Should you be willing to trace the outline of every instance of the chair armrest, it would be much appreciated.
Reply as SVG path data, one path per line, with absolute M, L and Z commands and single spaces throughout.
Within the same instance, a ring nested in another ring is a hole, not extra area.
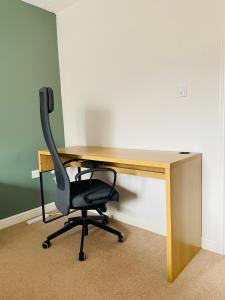
M 89 173 L 100 172 L 111 172 L 115 175 L 114 176 L 112 187 L 110 191 L 107 196 L 95 198 L 91 200 L 91 202 L 96 200 L 100 200 L 106 198 L 106 197 L 109 198 L 111 197 L 115 189 L 115 187 L 117 175 L 116 171 L 110 168 L 90 168 L 92 169 L 85 170 L 76 174 L 75 179 L 75 181 L 79 181 L 78 180 L 81 176 Z M 86 197 L 83 198 L 88 202 L 88 199 L 85 199 Z M 90 200 L 89 201 L 90 203 Z

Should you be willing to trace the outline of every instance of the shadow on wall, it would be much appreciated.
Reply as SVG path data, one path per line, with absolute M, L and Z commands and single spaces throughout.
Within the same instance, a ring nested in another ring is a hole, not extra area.
M 105 110 L 100 108 L 90 108 L 85 111 L 85 127 L 86 141 L 86 145 L 91 146 L 109 146 L 113 145 L 113 121 L 112 114 L 109 110 Z M 122 203 L 135 200 L 139 196 L 135 193 L 131 192 L 118 184 L 120 183 L 118 181 L 116 188 L 119 193 L 120 197 L 120 202 L 112 202 L 114 207 L 119 210 Z M 112 175 L 109 173 L 104 173 L 104 175 L 100 172 L 95 175 L 95 178 L 98 178 L 110 183 L 112 182 Z M 127 176 L 129 175 L 124 175 Z
M 86 141 L 86 145 L 101 146 L 109 146 L 112 144 L 113 132 L 113 122 L 111 113 L 109 110 L 105 110 L 100 108 L 90 108 L 85 111 L 85 127 Z
M 40 200 L 40 193 L 39 189 L 23 187 L 19 186 L 15 186 L 7 184 L 2 184 L 1 182 L 0 187 L 0 191 L 1 203 L 4 202 L 4 205 L 1 205 L 0 212 L 0 219 L 2 219 L 6 218 L 15 214 L 18 214 L 27 210 L 28 204 L 27 206 L 27 201 L 30 201 L 31 205 L 29 206 L 39 206 Z
M 124 203 L 129 202 L 136 200 L 138 197 L 138 195 L 137 194 L 126 189 L 118 184 L 116 185 L 116 189 L 119 194 L 119 202 L 110 202 L 110 206 L 117 209 L 118 210 L 120 210 L 122 204 L 126 204 Z M 110 181 L 107 177 L 106 181 L 110 182 Z M 128 174 L 127 176 L 129 176 Z

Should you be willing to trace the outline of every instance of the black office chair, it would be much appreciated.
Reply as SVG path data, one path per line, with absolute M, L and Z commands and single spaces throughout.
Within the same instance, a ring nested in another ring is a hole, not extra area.
M 70 218 L 65 222 L 64 227 L 47 237 L 47 240 L 41 245 L 45 249 L 49 248 L 51 244 L 50 241 L 60 235 L 64 233 L 78 225 L 82 225 L 82 232 L 79 257 L 80 262 L 86 260 L 86 255 L 83 249 L 85 235 L 88 235 L 88 225 L 90 224 L 105 230 L 118 236 L 118 241 L 123 243 L 123 234 L 120 232 L 106 225 L 108 222 L 108 217 L 103 214 L 106 210 L 106 203 L 110 200 L 118 199 L 118 194 L 115 189 L 116 179 L 116 173 L 113 169 L 107 168 L 93 168 L 79 172 L 76 174 L 74 182 L 70 182 L 66 169 L 66 164 L 74 160 L 69 160 L 63 164 L 61 161 L 54 142 L 50 126 L 49 118 L 49 114 L 53 112 L 54 108 L 54 101 L 53 90 L 50 88 L 44 87 L 39 90 L 40 102 L 40 111 L 42 128 L 45 141 L 52 156 L 55 171 L 57 187 L 57 193 L 55 203 L 58 210 L 65 216 L 69 214 L 71 210 L 81 210 L 81 216 Z M 100 171 L 113 173 L 114 177 L 112 186 L 98 179 L 93 179 L 93 174 Z M 87 216 L 87 210 L 97 210 L 100 216 Z M 82 176 L 89 173 L 91 174 L 91 178 L 89 179 L 82 180 Z

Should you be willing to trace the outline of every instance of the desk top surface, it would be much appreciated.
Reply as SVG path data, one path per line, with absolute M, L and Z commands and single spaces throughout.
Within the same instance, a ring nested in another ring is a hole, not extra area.
M 78 159 L 91 160 L 106 162 L 126 164 L 133 165 L 140 165 L 144 166 L 169 168 L 171 165 L 176 164 L 182 163 L 184 161 L 192 159 L 196 157 L 201 157 L 201 153 L 180 154 L 180 151 L 170 151 L 148 150 L 139 150 L 135 149 L 115 148 L 103 147 L 91 146 L 70 146 L 72 147 L 58 148 L 59 154 L 73 157 Z M 41 155 L 50 155 L 49 150 L 42 150 L 38 152 Z

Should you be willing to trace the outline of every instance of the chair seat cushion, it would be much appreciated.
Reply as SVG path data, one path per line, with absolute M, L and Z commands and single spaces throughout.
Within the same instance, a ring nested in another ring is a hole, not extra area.
M 98 179 L 89 179 L 87 180 L 83 180 L 79 181 L 71 182 L 71 208 L 76 209 L 94 209 L 99 208 L 110 200 L 115 201 L 117 201 L 119 197 L 117 192 L 115 189 L 111 199 L 108 198 L 108 194 L 110 193 L 112 187 L 106 183 Z M 100 199 L 94 200 L 97 198 L 102 198 Z

